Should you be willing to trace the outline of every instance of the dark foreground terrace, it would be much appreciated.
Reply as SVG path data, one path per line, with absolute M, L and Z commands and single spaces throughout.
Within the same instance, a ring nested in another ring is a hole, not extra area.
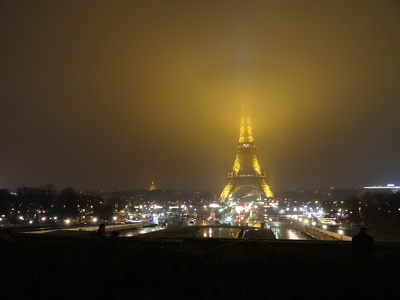
M 331 241 L 286 241 L 266 239 L 241 239 L 163 238 L 120 238 L 116 240 L 108 239 L 102 243 L 94 242 L 87 234 L 58 236 L 17 235 L 14 242 L 2 241 L 0 250 L 1 258 L 1 295 L 3 299 L 136 299 L 223 299 L 243 297 L 253 299 L 261 297 L 265 299 L 358 299 L 365 298 L 394 299 L 400 297 L 400 243 L 378 243 L 378 252 L 361 255 L 352 253 L 349 242 Z

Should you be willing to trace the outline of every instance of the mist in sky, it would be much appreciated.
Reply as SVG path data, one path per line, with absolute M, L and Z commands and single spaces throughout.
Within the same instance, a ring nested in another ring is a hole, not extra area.
M 60 189 L 69 186 L 82 189 L 120 190 L 149 187 L 152 180 L 161 189 L 208 189 L 220 194 L 233 165 L 239 134 L 241 103 L 248 104 L 259 162 L 273 191 L 301 186 L 347 186 L 400 183 L 400 121 L 400 1 L 191 1 L 0 1 L 0 141 L 0 188 L 54 184 Z

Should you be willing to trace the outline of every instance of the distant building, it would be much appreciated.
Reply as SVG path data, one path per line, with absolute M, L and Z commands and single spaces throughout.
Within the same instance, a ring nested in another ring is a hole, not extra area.
M 371 190 L 379 190 L 383 191 L 386 190 L 390 190 L 394 193 L 400 191 L 400 186 L 396 186 L 393 184 L 388 184 L 385 186 L 379 186 L 381 185 L 375 186 L 370 186 L 364 187 L 364 189 Z
M 154 181 L 152 181 L 150 186 L 149 190 L 152 191 L 156 190 L 156 187 Z

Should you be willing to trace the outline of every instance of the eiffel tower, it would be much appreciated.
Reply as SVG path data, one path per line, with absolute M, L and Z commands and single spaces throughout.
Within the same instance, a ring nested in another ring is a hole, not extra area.
M 249 117 L 245 115 L 242 115 L 241 122 L 239 142 L 237 148 L 236 156 L 232 171 L 228 173 L 228 181 L 223 190 L 219 198 L 219 201 L 224 203 L 233 198 L 236 192 L 243 187 L 247 186 L 252 187 L 259 191 L 262 198 L 273 199 L 274 196 L 266 180 L 266 173 L 261 170 L 256 153 L 256 147 L 253 141 L 252 131 Z

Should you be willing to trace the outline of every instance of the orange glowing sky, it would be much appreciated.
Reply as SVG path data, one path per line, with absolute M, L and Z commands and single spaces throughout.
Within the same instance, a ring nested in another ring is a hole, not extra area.
M 209 189 L 218 194 L 225 185 L 227 172 L 232 169 L 239 132 L 241 102 L 247 102 L 251 113 L 253 132 L 261 168 L 267 172 L 268 182 L 273 190 L 303 186 L 349 186 L 393 183 L 400 184 L 400 124 L 399 120 L 400 96 L 400 1 L 173 1 L 21 1 L 1 0 L 0 5 L 0 95 L 1 107 L 0 130 L 0 188 L 54 184 L 60 189 L 69 186 L 85 189 L 116 189 L 148 188 L 152 180 L 162 189 Z

